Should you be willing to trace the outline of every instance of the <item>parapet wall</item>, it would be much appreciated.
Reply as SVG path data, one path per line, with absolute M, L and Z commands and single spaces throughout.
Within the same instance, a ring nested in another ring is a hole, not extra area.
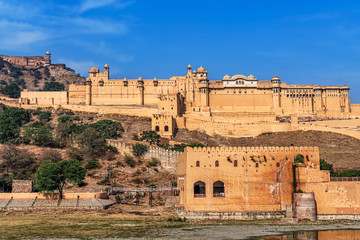
M 311 125 L 303 124 L 299 124 L 299 130 L 308 131 L 314 131 L 331 132 L 341 134 L 360 139 L 360 131 L 352 130 L 348 129 L 331 127 L 323 126 Z
M 57 193 L 37 193 L 33 192 L 31 193 L 0 193 L 0 199 L 12 199 L 10 198 L 17 199 L 36 199 L 34 198 L 41 199 L 59 199 L 59 194 Z M 93 198 L 106 199 L 107 197 L 107 193 L 105 192 L 94 192 L 74 193 L 65 193 L 67 192 L 63 193 L 63 199 L 78 199 L 76 198 L 89 199 Z
M 159 159 L 160 162 L 162 167 L 166 170 L 171 173 L 176 173 L 178 157 L 181 153 L 181 152 L 169 150 L 154 146 L 148 145 L 149 147 L 148 151 L 145 153 L 144 158 L 155 158 Z M 107 141 L 109 145 L 116 147 L 118 151 L 124 154 L 128 154 L 132 155 L 132 149 L 135 144 L 136 144 L 136 141 L 130 141 L 119 139 L 115 140 L 111 139 L 108 139 Z M 142 144 L 146 144 L 147 143 L 139 142 Z

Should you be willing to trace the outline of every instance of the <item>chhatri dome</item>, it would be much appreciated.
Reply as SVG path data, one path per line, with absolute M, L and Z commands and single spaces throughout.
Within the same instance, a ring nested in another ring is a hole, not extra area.
M 257 80 L 252 74 L 248 76 L 247 79 L 250 80 Z
M 90 68 L 89 73 L 99 73 L 99 69 L 95 67 L 91 67 L 93 68 Z
M 200 66 L 197 71 L 199 73 L 207 73 L 207 72 L 204 67 Z
M 224 80 L 231 80 L 231 78 L 228 74 L 224 76 L 223 79 Z

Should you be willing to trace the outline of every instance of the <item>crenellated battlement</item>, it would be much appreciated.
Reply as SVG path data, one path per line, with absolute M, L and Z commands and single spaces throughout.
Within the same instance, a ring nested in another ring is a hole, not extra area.
M 318 153 L 320 148 L 316 147 L 289 147 L 267 146 L 252 146 L 250 147 L 196 147 L 192 148 L 190 147 L 186 147 L 185 151 L 192 152 L 216 153 L 221 152 L 247 152 L 245 153 L 256 152 L 282 153 L 295 152 L 295 153 L 302 152 L 311 152 Z

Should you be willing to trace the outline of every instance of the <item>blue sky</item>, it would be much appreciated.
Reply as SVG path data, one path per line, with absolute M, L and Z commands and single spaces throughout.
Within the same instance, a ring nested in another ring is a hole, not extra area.
M 211 1 L 183 0 L 179 1 L 159 0 L 79 0 L 68 1 L 11 0 L 0 0 L 0 54 L 15 55 L 43 55 L 47 50 L 51 51 L 53 62 L 65 63 L 86 77 L 88 69 L 93 66 L 101 68 L 106 62 L 110 66 L 112 78 L 136 78 L 140 76 L 144 78 L 168 78 L 175 75 L 185 75 L 188 63 L 197 69 L 201 64 L 208 70 L 210 79 L 221 79 L 226 74 L 253 74 L 259 79 L 269 79 L 276 74 L 285 82 L 293 84 L 350 85 L 351 102 L 360 104 L 360 2 L 356 1 L 280 1 Z

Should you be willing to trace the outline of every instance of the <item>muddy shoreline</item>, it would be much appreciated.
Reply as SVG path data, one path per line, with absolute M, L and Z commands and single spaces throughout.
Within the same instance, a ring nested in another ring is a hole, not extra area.
M 360 230 L 360 222 L 356 222 L 330 223 L 329 224 L 325 223 L 316 224 L 312 225 L 308 224 L 304 225 L 300 224 L 288 225 L 238 225 L 214 226 L 194 227 L 190 227 L 175 229 L 169 229 L 154 239 L 197 239 L 201 240 L 222 239 L 250 239 L 263 236 L 281 235 L 293 232 L 302 231 L 310 231 L 333 230 Z

